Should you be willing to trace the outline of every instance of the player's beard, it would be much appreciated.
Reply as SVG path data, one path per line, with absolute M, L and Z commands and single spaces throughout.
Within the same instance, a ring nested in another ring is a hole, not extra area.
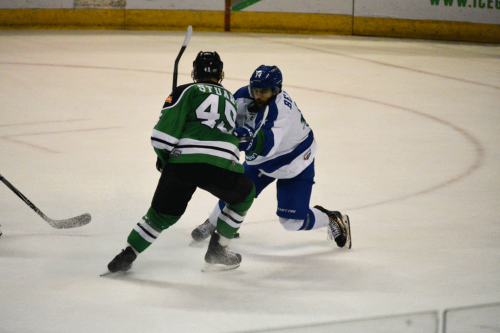
M 265 101 L 261 99 L 256 99 L 255 101 L 259 108 L 260 109 L 261 109 L 265 106 L 267 101 Z

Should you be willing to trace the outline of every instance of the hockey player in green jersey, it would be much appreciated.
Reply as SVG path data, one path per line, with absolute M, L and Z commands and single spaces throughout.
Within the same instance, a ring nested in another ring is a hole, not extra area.
M 202 270 L 225 270 L 240 267 L 241 255 L 228 250 L 227 246 L 238 230 L 255 197 L 255 187 L 252 181 L 245 175 L 243 166 L 239 162 L 239 140 L 234 134 L 236 115 L 236 107 L 233 95 L 219 84 L 223 78 L 223 64 L 217 52 L 199 52 L 193 64 L 192 76 L 194 83 L 183 85 L 175 89 L 166 100 L 159 120 L 153 130 L 151 141 L 158 158 L 157 167 L 161 174 L 150 208 L 146 214 L 133 229 L 127 239 L 127 247 L 108 264 L 108 272 L 128 271 L 138 254 L 147 249 L 160 234 L 164 230 L 176 223 L 185 212 L 187 205 L 196 189 L 200 188 L 212 194 L 227 204 L 218 218 L 217 229 L 211 237 L 205 257 L 206 264 Z

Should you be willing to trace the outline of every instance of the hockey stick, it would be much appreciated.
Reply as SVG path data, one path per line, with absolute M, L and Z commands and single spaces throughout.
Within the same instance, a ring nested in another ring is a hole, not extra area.
M 256 138 L 258 131 L 260 130 L 264 123 L 266 119 L 268 114 L 269 108 L 267 105 L 264 111 L 264 114 L 259 126 L 255 131 L 253 136 L 249 137 L 244 137 L 240 138 L 240 142 L 247 142 L 251 141 Z
M 172 91 L 176 89 L 177 85 L 178 68 L 178 64 L 180 59 L 190 40 L 192 33 L 192 25 L 188 26 L 184 41 L 177 57 L 175 61 L 174 67 L 173 80 Z
M 91 215 L 87 213 L 79 216 L 64 220 L 52 220 L 46 216 L 17 189 L 0 174 L 0 180 L 20 198 L 41 217 L 47 222 L 54 228 L 61 229 L 73 228 L 82 226 L 88 224 L 91 220 Z

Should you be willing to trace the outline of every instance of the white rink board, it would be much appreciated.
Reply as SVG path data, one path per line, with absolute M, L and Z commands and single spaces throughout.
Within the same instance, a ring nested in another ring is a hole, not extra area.
M 262 0 L 242 10 L 242 11 L 253 12 L 276 12 L 299 13 L 335 14 L 344 15 L 353 15 L 353 0 L 312 0 L 308 1 L 296 0 Z
M 0 0 L 0 9 L 25 9 L 38 8 L 42 9 L 42 8 L 65 9 L 70 9 L 74 8 L 74 0 Z
M 313 0 L 309 1 L 297 0 L 262 0 L 242 10 L 249 12 L 276 12 L 299 13 L 337 14 L 352 15 L 353 11 L 353 0 Z M 147 9 L 170 10 L 214 10 L 225 11 L 224 1 L 220 0 L 207 0 L 203 1 L 191 0 L 177 0 L 173 1 L 163 0 L 127 0 L 126 9 Z
M 197 0 L 177 0 L 173 1 L 165 0 L 127 0 L 125 9 L 141 9 L 164 10 L 196 10 L 219 11 L 225 11 L 225 1 L 221 0 L 205 0 L 201 1 Z
M 381 318 L 365 319 L 354 321 L 339 322 L 295 327 L 291 327 L 279 329 L 271 329 L 263 331 L 251 331 L 257 333 L 261 332 L 284 333 L 351 333 L 355 332 L 372 333 L 437 333 L 439 320 L 437 312 L 430 312 L 417 314 L 399 315 Z
M 247 12 L 269 12 L 353 15 L 359 17 L 370 17 L 403 19 L 466 22 L 490 24 L 500 24 L 500 0 L 427 0 L 404 2 L 397 0 L 380 0 L 376 1 L 368 0 L 317 0 L 305 1 L 301 0 L 262 0 L 241 10 Z M 125 9 L 178 10 L 225 11 L 225 1 L 219 0 L 127 0 Z M 0 0 L 0 9 L 44 8 L 61 9 L 74 9 L 74 0 Z
M 500 9 L 495 8 L 500 6 L 500 0 L 460 0 L 460 2 L 466 6 L 458 6 L 458 0 L 452 0 L 452 6 L 445 6 L 445 0 L 432 0 L 436 4 L 432 4 L 431 0 L 420 1 L 408 1 L 402 2 L 398 0 L 380 0 L 376 1 L 368 0 L 356 0 L 354 3 L 354 16 L 361 17 L 373 17 L 403 19 L 451 21 L 491 24 L 500 24 Z M 479 7 L 484 5 L 484 8 Z
M 447 310 L 444 314 L 444 326 L 443 333 L 465 333 L 488 332 L 500 332 L 500 303 L 498 304 L 488 305 L 466 308 Z

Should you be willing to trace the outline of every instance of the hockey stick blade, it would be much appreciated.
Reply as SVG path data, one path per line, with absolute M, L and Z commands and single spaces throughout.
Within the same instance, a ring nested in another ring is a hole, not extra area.
M 71 218 L 63 220 L 53 220 L 49 218 L 44 215 L 39 214 L 41 217 L 53 227 L 57 229 L 65 229 L 74 228 L 86 225 L 86 224 L 90 223 L 91 219 L 91 215 L 87 213 Z
M 192 35 L 192 26 L 190 26 L 192 25 L 188 26 L 184 42 L 183 43 L 183 47 L 184 45 L 186 48 L 189 43 L 190 39 Z
M 22 200 L 31 208 L 50 225 L 54 228 L 59 229 L 66 229 L 78 227 L 88 224 L 91 220 L 91 215 L 87 213 L 83 214 L 79 216 L 64 220 L 54 220 L 49 218 L 44 214 L 28 199 L 18 190 L 0 174 L 0 180 L 10 189 Z
M 175 61 L 174 68 L 173 78 L 172 91 L 176 89 L 177 85 L 178 68 L 178 64 L 181 57 L 189 42 L 192 35 L 192 25 L 188 26 L 184 41 L 181 48 Z

